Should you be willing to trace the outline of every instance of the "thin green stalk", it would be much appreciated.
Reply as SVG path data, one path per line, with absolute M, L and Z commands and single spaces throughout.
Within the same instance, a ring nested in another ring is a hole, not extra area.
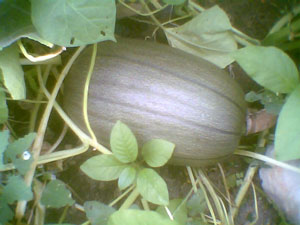
M 240 206 L 248 190 L 253 178 L 257 171 L 258 167 L 256 166 L 249 165 L 247 172 L 244 178 L 244 181 L 237 194 L 234 203 L 234 207 L 232 208 L 231 215 L 234 218 L 237 214 Z
M 237 155 L 250 157 L 255 159 L 263 161 L 267 164 L 275 166 L 279 166 L 279 167 L 295 172 L 300 173 L 300 168 L 295 167 L 288 164 L 274 159 L 264 155 L 253 152 L 241 150 L 237 150 L 233 153 Z
M 144 199 L 142 197 L 141 201 L 142 205 L 144 209 L 144 210 L 149 211 L 150 211 L 150 208 L 148 202 Z
M 110 152 L 108 149 L 101 145 L 96 141 L 91 138 L 82 131 L 69 117 L 63 110 L 55 101 L 54 103 L 54 107 L 58 113 L 64 121 L 70 128 L 79 138 L 83 143 L 88 144 L 92 146 L 99 151 L 104 154 L 111 154 L 111 150 Z M 43 84 L 41 84 L 42 90 L 43 88 L 44 94 L 48 97 L 46 98 L 50 98 L 50 94 L 49 93 L 46 89 Z
M 66 217 L 67 212 L 70 207 L 68 204 L 67 206 L 65 206 L 62 214 L 60 218 L 59 219 L 58 224 L 62 224 Z
M 134 190 L 132 189 L 136 186 L 133 185 L 128 188 L 128 189 L 112 202 L 108 205 L 112 207 L 113 206 L 124 197 L 132 190 Z
M 271 35 L 271 34 L 276 32 L 278 31 L 288 23 L 290 22 L 293 17 L 294 16 L 300 13 L 300 5 L 296 6 L 296 7 L 292 9 L 292 11 L 288 13 L 284 16 L 278 21 L 276 22 L 269 32 L 267 36 Z
M 138 197 L 140 194 L 138 190 L 137 189 L 136 187 L 130 194 L 119 209 L 120 210 L 124 209 L 128 209 L 134 202 Z
M 83 103 L 83 115 L 86 126 L 89 133 L 94 141 L 97 142 L 97 139 L 90 125 L 89 119 L 88 116 L 88 94 L 89 86 L 92 75 L 94 69 L 97 52 L 97 44 L 93 44 L 93 48 L 92 53 L 90 65 L 87 76 L 84 88 Z
M 35 104 L 33 109 L 30 115 L 29 126 L 29 132 L 33 132 L 35 129 L 35 127 L 37 119 L 37 115 L 40 108 L 41 103 L 36 103 L 38 104 Z M 43 74 L 43 82 L 46 83 L 48 79 L 50 73 L 51 67 L 53 65 L 47 65 L 46 68 L 45 72 Z M 42 91 L 40 87 L 37 97 L 37 102 L 40 102 L 43 98 L 44 96 Z
M 212 198 L 216 207 L 218 213 L 222 224 L 227 224 L 226 221 L 225 217 L 224 212 L 220 203 L 219 199 L 214 190 L 209 181 L 201 169 L 196 170 L 198 171 L 199 176 L 206 187 Z
M 187 170 L 192 186 L 192 187 L 195 193 L 197 192 L 197 190 L 196 181 L 191 168 L 190 166 L 185 167 L 187 168 Z
M 258 206 L 257 201 L 257 197 L 254 184 L 253 183 L 252 181 L 251 186 L 253 191 L 254 203 L 254 207 L 256 216 L 255 219 L 248 225 L 255 225 L 257 222 L 259 218 Z
M 198 178 L 198 182 L 203 193 L 206 201 L 206 203 L 212 218 L 214 224 L 217 224 L 217 222 L 215 214 L 212 206 L 207 194 L 207 192 L 201 180 L 199 179 L 201 178 Z

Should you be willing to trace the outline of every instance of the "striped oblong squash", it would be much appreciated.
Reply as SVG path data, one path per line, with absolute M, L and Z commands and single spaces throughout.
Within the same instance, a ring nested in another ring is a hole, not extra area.
M 128 125 L 137 137 L 140 146 L 147 141 L 153 138 L 162 138 L 177 144 L 172 159 L 172 163 L 184 165 L 204 166 L 225 158 L 233 152 L 237 146 L 244 129 L 246 107 L 242 90 L 234 80 L 222 70 L 204 60 L 168 46 L 147 41 L 128 39 L 118 39 L 118 43 L 110 42 L 99 43 L 95 67 L 89 90 L 88 111 L 90 123 L 100 143 L 109 147 L 110 132 L 116 121 L 120 120 Z M 67 112 L 75 122 L 85 129 L 82 113 L 82 101 L 84 85 L 88 68 L 90 63 L 91 48 L 87 48 L 74 64 L 65 82 L 65 92 L 64 105 Z

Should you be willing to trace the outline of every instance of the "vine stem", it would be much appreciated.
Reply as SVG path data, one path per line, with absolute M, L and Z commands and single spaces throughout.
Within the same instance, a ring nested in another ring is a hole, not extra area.
M 234 206 L 230 212 L 230 215 L 233 219 L 236 216 L 239 210 L 239 208 L 249 188 L 249 187 L 252 183 L 253 178 L 256 173 L 258 169 L 258 165 L 254 166 L 250 164 L 248 168 L 247 172 L 244 178 L 244 181 L 239 190 L 235 198 L 234 202 Z M 266 130 L 262 132 L 259 137 L 258 144 L 257 142 L 258 147 L 265 147 L 266 143 L 266 141 L 265 137 L 268 133 L 268 130 Z
M 71 58 L 66 65 L 63 70 L 60 77 L 59 78 L 56 83 L 51 96 L 46 107 L 39 126 L 36 138 L 35 139 L 32 148 L 32 153 L 33 161 L 28 172 L 25 175 L 25 176 L 24 180 L 26 185 L 30 187 L 31 186 L 35 171 L 40 153 L 49 118 L 57 95 L 64 79 L 66 75 L 71 67 L 71 66 L 75 60 L 84 48 L 85 47 L 79 47 Z M 22 201 L 18 201 L 15 212 L 15 215 L 17 220 L 17 224 L 21 224 L 21 219 L 23 218 L 25 211 L 27 203 L 27 201 L 23 200 Z M 41 74 L 41 70 L 40 66 L 37 66 L 38 72 L 40 74 Z
M 126 209 L 127 209 L 132 205 L 139 195 L 140 194 L 138 190 L 136 189 L 138 188 L 134 188 L 134 189 L 127 198 L 124 202 L 119 209 L 119 210 Z
M 96 143 L 97 141 L 97 139 L 90 125 L 89 119 L 88 116 L 88 95 L 89 86 L 93 71 L 94 70 L 95 62 L 97 54 L 97 44 L 93 44 L 93 48 L 90 65 L 87 76 L 84 88 L 83 105 L 83 115 L 86 126 L 92 138 Z

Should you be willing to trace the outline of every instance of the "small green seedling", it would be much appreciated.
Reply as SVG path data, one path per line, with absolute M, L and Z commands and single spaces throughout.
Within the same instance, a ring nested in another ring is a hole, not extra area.
M 111 131 L 110 142 L 112 154 L 107 155 L 103 154 L 92 157 L 82 164 L 80 168 L 86 174 L 93 179 L 101 181 L 109 181 L 118 179 L 118 186 L 122 191 L 132 185 L 136 186 L 135 192 L 141 194 L 144 199 L 155 204 L 162 205 L 168 205 L 169 201 L 169 196 L 167 186 L 165 182 L 154 169 L 147 168 L 143 165 L 143 161 L 151 167 L 160 167 L 166 164 L 171 157 L 173 153 L 175 146 L 174 144 L 162 139 L 153 139 L 145 143 L 141 149 L 142 160 L 138 161 L 138 146 L 136 138 L 130 129 L 125 124 L 118 120 Z

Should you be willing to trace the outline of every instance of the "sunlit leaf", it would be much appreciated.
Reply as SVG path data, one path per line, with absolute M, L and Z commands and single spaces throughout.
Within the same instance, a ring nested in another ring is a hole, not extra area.
M 279 115 L 278 121 L 275 134 L 275 155 L 276 159 L 285 161 L 286 160 L 300 159 L 300 84 L 291 94 L 288 98 L 281 111 Z
M 134 167 L 128 166 L 130 167 L 125 168 L 121 173 L 118 180 L 118 185 L 121 191 L 122 190 L 126 188 L 132 184 L 133 184 L 134 181 L 136 177 L 136 169 Z
M 158 167 L 162 166 L 168 162 L 172 155 L 175 147 L 176 146 L 172 143 L 162 139 L 153 139 L 144 144 L 142 148 L 142 154 L 144 159 L 149 166 L 154 167 Z
M 184 51 L 197 56 L 205 59 L 209 61 L 222 68 L 226 67 L 228 65 L 234 61 L 234 60 L 230 54 L 237 49 L 237 44 L 230 30 L 232 29 L 229 19 L 225 12 L 218 6 L 215 6 L 211 8 L 204 11 L 200 14 L 184 24 L 180 26 L 173 28 L 169 28 L 165 29 L 166 35 L 171 46 L 178 48 Z
M 126 168 L 126 165 L 121 162 L 112 155 L 108 155 L 102 154 L 104 155 L 100 155 L 92 157 L 83 163 L 80 167 L 83 172 L 93 179 L 98 180 L 104 181 L 108 181 L 117 179 L 120 175 L 124 168 Z
M 137 189 L 144 199 L 155 204 L 162 205 L 168 205 L 169 201 L 169 196 L 167 186 L 165 182 L 153 169 L 146 168 L 139 171 L 137 178 Z
M 299 76 L 297 68 L 295 64 L 289 56 L 281 50 L 275 47 L 249 46 L 239 50 L 232 54 L 236 60 L 252 79 L 264 87 L 276 93 L 291 93 L 295 89 L 299 82 Z
M 38 0 L 31 0 L 32 9 L 32 21 L 37 31 L 44 39 L 61 46 L 70 47 L 94 43 L 106 40 L 114 40 L 114 31 L 116 10 L 115 1 L 107 0 L 91 0 L 87 1 L 83 0 L 46 0 L 42 1 Z
M 134 135 L 130 129 L 130 128 L 120 121 L 117 121 L 117 122 L 114 126 L 111 132 L 110 141 L 111 149 L 115 157 L 119 160 L 124 163 L 127 163 L 135 161 L 137 157 L 138 151 L 138 146 L 137 141 Z
M 127 209 L 125 210 L 121 210 L 117 211 L 110 216 L 108 223 L 108 225 L 178 225 L 180 224 L 175 221 L 173 219 L 173 221 L 168 218 L 161 216 L 159 213 L 151 211 L 146 211 L 131 209 Z

